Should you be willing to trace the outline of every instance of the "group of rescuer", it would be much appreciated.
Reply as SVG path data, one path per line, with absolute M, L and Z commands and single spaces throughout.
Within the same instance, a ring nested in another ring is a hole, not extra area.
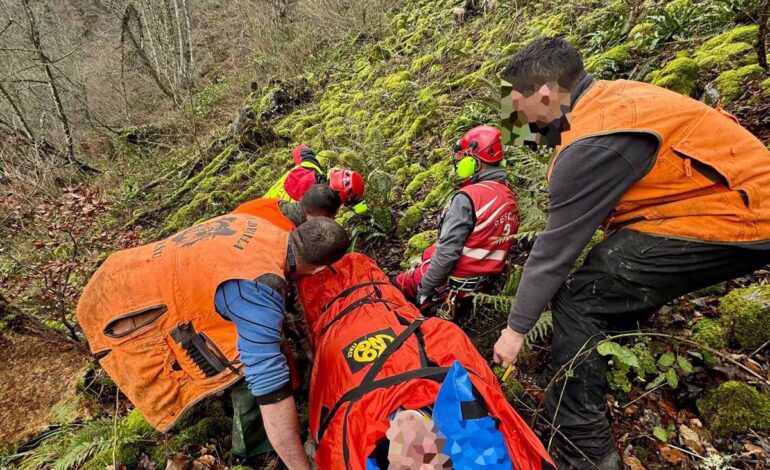
M 554 329 L 551 370 L 555 372 L 608 331 L 632 330 L 675 297 L 758 270 L 770 262 L 770 185 L 770 151 L 727 112 L 649 83 L 596 80 L 586 71 L 578 51 L 564 39 L 546 37 L 522 46 L 503 71 L 502 127 L 478 126 L 465 133 L 453 147 L 456 174 L 461 184 L 439 219 L 437 239 L 413 269 L 392 275 L 392 283 L 426 315 L 477 290 L 492 289 L 505 272 L 519 225 L 518 201 L 506 175 L 504 143 L 555 148 L 547 173 L 550 201 L 546 229 L 538 234 L 526 262 L 508 321 L 494 347 L 493 360 L 505 367 L 514 364 L 529 331 L 550 303 Z M 364 178 L 349 168 L 325 169 L 312 150 L 300 145 L 293 150 L 294 165 L 262 198 L 244 203 L 230 213 L 208 220 L 156 243 L 115 253 L 101 265 L 83 293 L 76 314 L 102 366 L 157 429 L 167 430 L 184 411 L 202 398 L 229 387 L 234 411 L 233 453 L 248 457 L 273 448 L 290 470 L 311 468 L 301 440 L 294 395 L 297 379 L 282 333 L 293 281 L 320 272 L 341 259 L 351 246 L 347 232 L 334 220 L 341 205 L 365 215 Z M 558 432 L 552 457 L 559 468 L 623 468 L 612 438 L 605 402 L 607 360 L 594 351 L 546 390 L 546 409 Z M 599 226 L 606 234 L 573 273 L 573 266 Z M 133 360 L 145 353 L 156 361 Z

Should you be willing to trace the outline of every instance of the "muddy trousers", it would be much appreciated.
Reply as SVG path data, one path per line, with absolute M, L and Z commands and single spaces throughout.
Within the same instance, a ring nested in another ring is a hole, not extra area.
M 663 305 L 682 295 L 724 281 L 750 273 L 770 263 L 770 251 L 673 239 L 622 229 L 593 248 L 582 265 L 560 289 L 552 301 L 554 328 L 551 369 L 554 373 L 567 364 L 582 350 L 588 350 L 600 340 L 603 333 L 633 330 Z M 551 385 L 546 394 L 546 409 L 559 430 L 593 462 L 614 450 L 604 396 L 607 391 L 606 376 L 607 360 L 594 351 L 583 360 L 576 361 L 566 385 L 563 378 Z M 556 441 L 560 452 L 575 457 L 580 456 L 564 438 L 557 436 Z

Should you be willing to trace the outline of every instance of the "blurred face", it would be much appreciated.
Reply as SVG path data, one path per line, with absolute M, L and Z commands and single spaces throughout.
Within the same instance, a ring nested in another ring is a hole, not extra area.
M 569 129 L 569 118 L 571 99 L 571 91 L 559 84 L 557 80 L 538 78 L 540 79 L 518 80 L 513 84 L 503 80 L 501 90 L 501 114 L 504 143 L 557 146 L 560 142 L 560 133 Z
M 434 470 L 452 467 L 448 456 L 441 453 L 447 439 L 440 436 L 434 428 L 434 423 L 415 410 L 403 410 L 397 412 L 391 423 L 386 435 L 390 442 L 388 452 L 389 470 L 408 470 L 412 469 L 429 470 Z

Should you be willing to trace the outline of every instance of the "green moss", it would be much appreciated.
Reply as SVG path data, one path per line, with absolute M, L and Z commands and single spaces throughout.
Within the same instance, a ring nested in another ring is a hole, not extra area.
M 402 236 L 414 230 L 417 226 L 422 218 L 422 212 L 419 205 L 414 205 L 405 210 L 403 217 L 399 220 L 397 230 L 397 235 Z
M 727 339 L 728 333 L 718 321 L 710 319 L 702 319 L 693 326 L 693 334 L 692 338 L 695 342 L 714 349 L 721 349 L 725 347 Z
M 696 50 L 695 58 L 699 66 L 706 69 L 721 70 L 758 63 L 757 56 L 753 52 L 753 43 L 756 37 L 758 29 L 757 25 L 739 27 L 721 34 L 707 41 Z
M 413 236 L 408 240 L 406 249 L 403 258 L 406 260 L 421 256 L 422 252 L 435 242 L 437 237 L 437 230 L 430 230 L 421 232 Z
M 385 168 L 389 171 L 394 172 L 401 168 L 405 167 L 407 162 L 406 157 L 402 155 L 398 155 L 387 160 L 385 164 Z
M 565 13 L 560 13 L 558 14 L 542 14 L 529 19 L 527 22 L 529 26 L 528 37 L 532 39 L 542 36 L 560 36 L 563 34 L 570 23 L 569 19 Z
M 599 78 L 609 78 L 613 75 L 618 73 L 626 69 L 631 59 L 631 48 L 627 45 L 619 45 L 603 53 L 589 57 L 585 62 L 585 69 L 594 74 Z
M 770 429 L 770 399 L 745 383 L 736 381 L 729 381 L 714 389 L 708 391 L 705 396 L 697 401 L 697 407 L 705 419 L 708 426 L 715 434 L 720 435 L 731 432 L 745 432 L 749 430 L 761 430 Z
M 699 75 L 700 68 L 696 61 L 688 57 L 678 57 L 668 62 L 663 69 L 652 72 L 645 79 L 654 85 L 669 89 L 685 95 L 690 95 L 694 89 Z
M 713 50 L 728 44 L 743 42 L 751 43 L 756 39 L 759 29 L 758 25 L 747 25 L 745 26 L 741 26 L 725 32 L 714 37 L 703 43 L 699 49 L 701 51 L 708 51 Z
M 183 206 L 168 218 L 163 232 L 172 233 L 188 227 L 202 218 L 206 218 L 221 214 L 229 210 L 231 203 L 231 198 L 229 193 L 217 190 L 210 193 L 201 192 L 196 194 L 191 202 Z
M 525 389 L 521 382 L 513 378 L 510 377 L 501 383 L 501 387 L 506 400 L 511 403 L 517 402 L 515 401 L 524 395 Z M 505 371 L 504 367 L 495 367 L 493 370 L 498 377 L 502 377 Z
M 639 51 L 644 51 L 650 48 L 654 42 L 657 29 L 657 26 L 653 20 L 647 20 L 637 24 L 629 31 L 628 36 L 629 40 L 627 44 L 632 50 Z
M 760 87 L 762 91 L 766 94 L 770 94 L 770 78 L 767 78 L 760 83 Z
M 433 54 L 428 54 L 417 58 L 412 61 L 410 68 L 411 73 L 417 73 L 419 72 L 436 60 L 436 56 Z
M 720 305 L 721 316 L 720 322 L 729 332 L 731 338 L 742 348 L 756 348 L 770 339 L 770 286 L 756 286 L 747 288 L 734 290 L 723 298 Z
M 150 455 L 153 461 L 158 462 L 165 462 L 168 457 L 185 448 L 192 445 L 205 445 L 212 439 L 225 435 L 231 431 L 232 423 L 232 419 L 227 416 L 209 416 L 201 419 L 191 426 L 182 430 L 177 434 L 162 444 L 153 449 Z
M 422 203 L 422 207 L 426 209 L 433 209 L 442 207 L 447 203 L 449 198 L 455 191 L 454 185 L 449 181 L 442 181 L 427 195 Z
M 394 90 L 398 90 L 408 86 L 412 76 L 410 72 L 404 70 L 392 74 L 384 78 L 379 85 L 387 89 Z
M 404 191 L 404 195 L 408 197 L 412 196 L 417 190 L 422 188 L 427 182 L 431 176 L 430 170 L 426 170 L 422 172 L 415 175 L 413 180 L 407 186 Z

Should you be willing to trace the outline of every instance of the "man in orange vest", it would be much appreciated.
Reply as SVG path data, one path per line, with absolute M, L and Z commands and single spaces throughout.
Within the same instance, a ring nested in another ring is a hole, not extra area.
M 550 301 L 555 321 L 551 365 L 555 372 L 585 348 L 593 352 L 576 363 L 565 384 L 563 376 L 547 391 L 546 407 L 562 437 L 557 438 L 557 457 L 565 468 L 621 468 L 620 460 L 613 446 L 604 397 L 606 360 L 591 349 L 606 331 L 631 329 L 673 298 L 757 270 L 770 262 L 770 151 L 728 113 L 668 90 L 633 81 L 596 81 L 585 71 L 579 53 L 563 38 L 540 38 L 519 50 L 504 71 L 503 119 L 512 125 L 512 136 L 529 143 L 557 146 L 548 172 L 550 205 L 547 228 L 540 233 L 528 258 L 506 328 L 494 348 L 494 361 L 507 365 L 515 361 L 525 335 Z M 608 237 L 590 251 L 583 265 L 569 277 L 571 267 L 600 224 Z
M 340 259 L 349 247 L 349 236 L 335 221 L 324 217 L 313 218 L 289 233 L 264 219 L 246 214 L 227 214 L 201 223 L 161 241 L 114 253 L 102 264 L 87 285 L 78 304 L 77 316 L 92 351 L 115 382 L 154 427 L 163 431 L 170 429 L 193 404 L 228 387 L 245 378 L 250 393 L 256 398 L 268 438 L 288 469 L 310 469 L 300 438 L 297 416 L 286 358 L 280 351 L 280 334 L 285 311 L 285 293 L 288 281 L 314 273 Z
M 335 218 L 340 205 L 340 197 L 326 184 L 316 184 L 306 189 L 298 203 L 272 198 L 262 198 L 249 201 L 238 206 L 232 213 L 252 215 L 266 220 L 281 229 L 289 232 L 315 217 Z M 257 400 L 249 390 L 247 382 L 241 380 L 230 389 L 230 396 L 234 412 L 233 417 L 232 450 L 235 455 L 247 458 L 254 458 L 272 449 L 266 437 Z M 287 336 L 295 340 L 307 355 L 312 351 L 309 342 L 307 326 L 303 315 L 296 313 L 289 307 L 293 302 L 288 290 L 287 295 L 287 307 L 284 319 L 283 330 Z M 287 342 L 284 340 L 284 349 L 289 365 L 291 380 L 295 388 L 300 387 L 301 381 Z M 245 306 L 249 306 L 248 296 L 251 286 L 242 286 L 232 284 L 232 294 L 243 301 Z M 226 288 L 218 291 L 219 301 L 224 305 Z M 242 296 L 245 291 L 246 297 Z

